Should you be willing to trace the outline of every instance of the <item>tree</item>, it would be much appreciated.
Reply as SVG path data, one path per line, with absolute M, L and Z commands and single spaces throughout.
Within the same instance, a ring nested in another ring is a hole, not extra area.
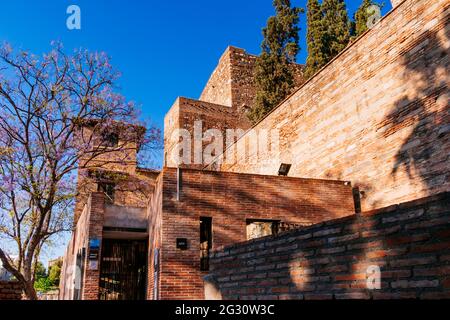
M 343 50 L 348 44 L 350 40 L 350 23 L 344 0 L 324 0 L 322 4 L 323 18 L 323 25 L 325 29 L 324 40 L 324 53 L 325 61 L 329 62 Z
M 46 292 L 50 290 L 52 285 L 47 274 L 47 272 L 44 266 L 41 262 L 37 261 L 35 265 L 35 269 L 34 271 L 35 275 L 35 279 L 34 288 L 38 291 L 42 292 Z
M 372 6 L 377 6 L 381 8 L 381 5 L 371 0 L 363 0 L 361 5 L 355 13 L 353 25 L 352 30 L 352 35 L 354 38 L 358 37 L 362 34 L 368 30 L 368 26 L 369 18 L 374 16 L 375 12 L 370 9 L 374 7 Z
M 42 263 L 38 261 L 36 263 L 35 271 L 34 269 L 35 277 L 36 279 L 45 278 L 47 277 L 47 273 L 46 269 Z
M 34 288 L 36 291 L 44 293 L 49 291 L 52 290 L 53 286 L 53 284 L 50 279 L 49 277 L 40 277 L 42 278 L 37 278 L 34 284 Z
M 59 259 L 55 264 L 50 267 L 49 274 L 49 279 L 53 286 L 59 286 L 60 280 L 61 271 L 62 265 L 62 259 Z
M 114 162 L 120 161 L 117 156 L 121 151 L 125 159 L 131 143 L 140 139 L 143 144 L 159 146 L 156 130 L 150 130 L 152 137 L 142 138 L 142 132 L 135 126 L 129 126 L 121 132 L 120 143 L 113 147 L 105 148 L 109 133 L 121 122 L 137 123 L 137 107 L 113 90 L 119 75 L 112 67 L 106 53 L 91 53 L 86 50 L 78 50 L 72 55 L 65 55 L 62 45 L 56 44 L 49 54 L 37 56 L 24 51 L 15 52 L 8 44 L 0 48 L 0 258 L 4 266 L 21 284 L 27 299 L 37 299 L 34 287 L 38 259 L 41 251 L 54 235 L 73 230 L 71 215 L 74 203 L 76 170 L 80 168 L 99 167 L 99 157 L 106 166 L 108 154 L 115 153 Z M 90 130 L 84 130 L 86 123 L 90 123 Z M 15 254 L 18 258 L 12 259 L 10 254 Z
M 306 66 L 304 75 L 307 80 L 312 76 L 328 62 L 325 56 L 326 51 L 324 45 L 325 28 L 324 27 L 322 10 L 318 0 L 308 0 L 307 9 L 307 44 L 308 56 L 306 62 Z
M 290 0 L 274 0 L 273 4 L 275 8 L 276 15 L 269 18 L 266 26 L 263 30 L 264 39 L 261 46 L 262 50 L 261 55 L 257 58 L 255 72 L 256 96 L 254 106 L 249 112 L 248 117 L 253 123 L 257 122 L 271 111 L 277 105 L 291 93 L 294 86 L 294 77 L 290 65 L 296 61 L 296 57 L 300 49 L 298 44 L 299 40 L 299 14 L 304 10 L 291 6 Z

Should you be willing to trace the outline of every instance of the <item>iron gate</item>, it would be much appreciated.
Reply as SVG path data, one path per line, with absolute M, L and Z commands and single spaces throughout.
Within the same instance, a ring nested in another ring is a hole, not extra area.
M 100 270 L 100 300 L 145 300 L 146 296 L 147 262 L 147 242 L 144 240 L 140 241 L 132 240 L 120 240 L 104 239 L 102 247 L 102 256 Z

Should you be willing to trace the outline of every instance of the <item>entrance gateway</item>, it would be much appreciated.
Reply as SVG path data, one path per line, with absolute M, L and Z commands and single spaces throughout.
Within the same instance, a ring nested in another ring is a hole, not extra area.
M 104 239 L 102 247 L 102 255 L 100 269 L 100 285 L 99 300 L 145 300 L 146 296 L 147 264 L 147 240 L 126 240 Z

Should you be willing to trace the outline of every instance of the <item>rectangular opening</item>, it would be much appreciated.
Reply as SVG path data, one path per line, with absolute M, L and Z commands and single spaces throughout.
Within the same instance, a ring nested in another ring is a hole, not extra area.
M 98 192 L 101 192 L 105 194 L 107 199 L 107 202 L 111 204 L 114 203 L 115 195 L 115 191 L 116 185 L 115 183 L 105 182 L 99 182 L 98 185 Z
M 104 239 L 102 246 L 102 253 L 100 271 L 100 287 L 99 300 L 145 300 L 146 296 L 147 268 L 147 240 L 130 240 Z
M 119 144 L 119 135 L 116 133 L 111 133 L 107 132 L 102 134 L 102 141 L 101 146 L 109 148 L 117 148 Z
M 279 233 L 280 221 L 270 220 L 257 220 L 251 219 L 247 221 L 247 225 L 246 229 L 247 233 L 247 240 L 250 240 L 278 234 Z
M 208 217 L 201 217 L 200 220 L 200 265 L 201 271 L 209 271 L 209 253 L 212 248 L 212 218 Z

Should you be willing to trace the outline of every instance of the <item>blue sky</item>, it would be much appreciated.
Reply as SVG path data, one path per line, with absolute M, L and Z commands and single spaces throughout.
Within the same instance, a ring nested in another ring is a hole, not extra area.
M 164 116 L 178 96 L 198 98 L 202 89 L 216 65 L 219 58 L 229 44 L 246 49 L 250 53 L 258 54 L 262 38 L 261 31 L 268 17 L 274 14 L 271 0 L 229 0 L 223 1 L 201 0 L 148 1 L 90 0 L 12 0 L 3 2 L 0 11 L 0 42 L 7 41 L 15 47 L 26 49 L 38 54 L 48 51 L 52 40 L 61 40 L 68 52 L 75 48 L 82 47 L 94 51 L 105 51 L 111 56 L 113 65 L 124 74 L 118 83 L 122 92 L 128 99 L 141 103 L 143 118 L 150 119 L 162 129 Z M 81 7 L 82 30 L 68 30 L 66 26 L 66 9 L 71 3 Z M 301 51 L 298 58 L 299 64 L 306 60 L 305 25 L 306 17 L 304 13 L 301 17 Z M 350 17 L 363 0 L 346 0 Z M 306 8 L 306 0 L 293 0 L 293 5 Z M 391 9 L 390 1 L 385 1 L 384 14 Z
M 197 98 L 222 53 L 228 45 L 235 45 L 257 55 L 260 51 L 261 30 L 269 16 L 273 14 L 272 0 L 234 0 L 220 1 L 202 0 L 148 1 L 90 0 L 49 0 L 43 1 L 15 0 L 3 1 L 0 13 L 0 42 L 8 41 L 15 47 L 19 47 L 38 53 L 48 51 L 52 40 L 61 40 L 67 50 L 78 47 L 107 52 L 112 58 L 113 65 L 124 74 L 119 83 L 123 94 L 129 99 L 141 103 L 144 117 L 150 118 L 161 127 L 164 115 L 178 96 Z M 82 29 L 69 31 L 65 23 L 67 17 L 66 10 L 70 4 L 76 4 L 81 7 L 82 19 Z M 302 14 L 301 21 L 302 30 L 300 34 L 302 50 L 298 58 L 299 64 L 306 60 L 305 25 L 306 16 Z M 346 0 L 351 17 L 362 0 Z M 306 0 L 294 0 L 292 4 L 306 8 Z M 390 9 L 389 1 L 387 1 L 384 13 Z

